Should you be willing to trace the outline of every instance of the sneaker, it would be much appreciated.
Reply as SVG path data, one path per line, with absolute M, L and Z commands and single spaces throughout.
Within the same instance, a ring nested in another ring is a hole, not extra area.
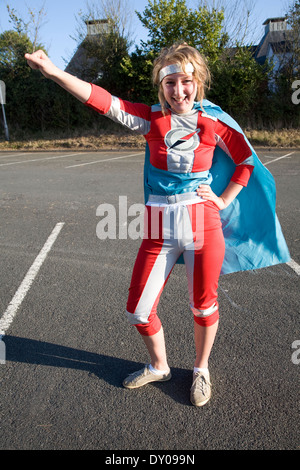
M 158 375 L 152 373 L 149 369 L 149 364 L 144 367 L 145 368 L 140 370 L 129 375 L 123 382 L 123 387 L 130 389 L 138 388 L 151 382 L 159 381 L 164 382 L 162 381 L 167 381 L 171 379 L 171 371 L 165 374 Z
M 197 373 L 193 373 L 193 381 L 191 389 L 190 399 L 193 405 L 198 406 L 202 406 L 206 404 L 209 400 L 211 396 L 211 384 L 208 377 L 204 375 L 204 374 L 200 372 L 195 372 Z

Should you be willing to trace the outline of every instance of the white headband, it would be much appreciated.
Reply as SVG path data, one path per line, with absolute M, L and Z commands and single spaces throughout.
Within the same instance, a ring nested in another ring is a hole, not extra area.
M 173 64 L 166 66 L 160 70 L 159 77 L 159 81 L 161 82 L 164 78 L 165 76 L 170 75 L 176 73 L 184 73 L 184 72 L 188 73 L 192 73 L 194 72 L 194 68 L 192 64 L 190 63 L 188 63 L 185 67 L 185 72 L 182 68 L 181 65 L 177 64 Z

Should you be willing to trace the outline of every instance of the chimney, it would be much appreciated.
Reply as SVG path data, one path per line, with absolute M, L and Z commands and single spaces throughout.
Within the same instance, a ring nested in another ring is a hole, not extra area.
M 287 18 L 285 17 L 281 17 L 277 18 L 269 18 L 262 24 L 265 25 L 265 34 L 267 34 L 269 32 L 276 31 L 280 31 L 287 30 Z
M 99 19 L 97 20 L 90 20 L 86 21 L 87 29 L 87 36 L 93 36 L 98 35 L 109 32 L 109 21 L 106 19 Z

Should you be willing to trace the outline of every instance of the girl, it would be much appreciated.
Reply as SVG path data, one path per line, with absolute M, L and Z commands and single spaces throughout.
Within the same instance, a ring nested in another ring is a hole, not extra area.
M 135 264 L 130 285 L 126 313 L 130 324 L 134 325 L 142 337 L 150 356 L 150 364 L 126 378 L 122 384 L 129 389 L 140 387 L 150 382 L 170 380 L 171 375 L 166 352 L 163 329 L 157 313 L 157 307 L 162 290 L 178 258 L 184 259 L 188 281 L 190 305 L 194 320 L 195 357 L 190 399 L 195 406 L 203 406 L 211 397 L 211 386 L 208 363 L 219 323 L 219 310 L 217 291 L 219 278 L 224 257 L 225 245 L 219 212 L 229 206 L 248 182 L 254 167 L 253 152 L 242 134 L 203 109 L 202 104 L 206 87 L 209 83 L 210 75 L 205 61 L 198 51 L 183 42 L 164 49 L 154 63 L 153 80 L 158 89 L 159 105 L 149 106 L 142 104 L 134 104 L 115 97 L 102 88 L 85 82 L 55 67 L 47 56 L 41 51 L 24 55 L 32 69 L 38 69 L 47 77 L 53 80 L 86 105 L 145 136 L 150 159 L 145 167 L 146 208 L 145 233 Z M 221 146 L 231 158 L 235 165 L 230 180 L 218 197 L 211 189 L 212 176 L 211 169 L 216 144 Z

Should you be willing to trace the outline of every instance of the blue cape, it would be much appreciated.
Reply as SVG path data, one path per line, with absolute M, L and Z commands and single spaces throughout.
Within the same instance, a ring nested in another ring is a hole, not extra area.
M 248 184 L 228 207 L 220 212 L 225 242 L 225 256 L 222 268 L 221 275 L 239 271 L 251 270 L 288 262 L 290 258 L 289 251 L 275 210 L 276 200 L 276 190 L 274 178 L 268 170 L 261 162 L 239 125 L 219 107 L 207 100 L 203 100 L 203 108 L 206 113 L 218 119 L 241 133 L 244 137 L 252 151 L 252 155 L 254 162 L 254 168 Z M 235 164 L 223 150 L 217 146 L 214 153 L 212 166 L 210 171 L 213 178 L 211 185 L 212 190 L 218 195 L 222 194 L 230 181 L 235 169 Z M 144 168 L 144 187 L 145 203 L 148 199 L 149 191 L 147 184 L 147 175 L 150 162 L 150 151 L 147 143 Z M 183 255 L 178 260 L 179 264 L 183 262 Z M 194 104 L 201 110 L 199 102 Z

